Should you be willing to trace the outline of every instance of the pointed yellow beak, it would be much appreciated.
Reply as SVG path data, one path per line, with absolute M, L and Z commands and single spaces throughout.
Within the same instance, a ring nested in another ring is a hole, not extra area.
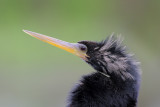
M 87 57 L 86 52 L 81 51 L 79 48 L 80 44 L 78 43 L 71 43 L 56 39 L 56 38 L 51 37 L 41 34 L 26 30 L 23 30 L 24 32 L 40 40 L 50 44 L 57 47 L 67 51 L 71 53 L 76 55 L 77 56 L 81 57 L 82 59 L 87 60 L 87 59 L 88 55 Z

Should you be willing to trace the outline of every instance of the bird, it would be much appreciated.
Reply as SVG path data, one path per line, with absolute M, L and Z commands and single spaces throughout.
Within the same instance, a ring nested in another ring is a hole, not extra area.
M 113 35 L 107 36 L 107 38 L 106 39 L 99 42 L 91 41 L 80 41 L 76 43 L 71 43 L 67 42 L 51 37 L 41 34 L 26 30 L 22 30 L 26 33 L 40 40 L 48 43 L 56 47 L 60 48 L 69 52 L 79 57 L 84 60 L 87 64 L 91 65 L 95 71 L 89 74 L 82 76 L 82 77 L 79 81 L 79 83 L 74 86 L 71 91 L 68 98 L 68 103 L 67 101 L 66 107 L 137 107 L 141 78 L 141 74 L 140 65 L 135 56 L 131 54 L 127 51 L 128 49 L 127 47 L 122 44 L 123 40 L 121 37 Z

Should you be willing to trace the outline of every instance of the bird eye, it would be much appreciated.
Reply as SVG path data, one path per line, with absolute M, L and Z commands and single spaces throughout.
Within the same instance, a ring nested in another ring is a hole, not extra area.
M 87 51 L 87 47 L 83 45 L 81 45 L 80 48 L 81 51 Z

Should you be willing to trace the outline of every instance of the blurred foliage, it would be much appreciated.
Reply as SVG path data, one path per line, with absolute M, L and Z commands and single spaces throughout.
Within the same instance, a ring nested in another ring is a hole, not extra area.
M 125 39 L 124 43 L 129 47 L 129 51 L 135 53 L 136 57 L 141 63 L 143 73 L 142 78 L 142 83 L 139 100 L 139 107 L 159 107 L 160 95 L 160 80 L 159 76 L 160 74 L 159 70 L 160 62 L 160 47 L 159 43 L 160 37 L 159 33 L 160 27 L 160 1 L 152 0 L 108 0 L 54 0 L 0 0 L 0 44 L 0 106 L 5 107 L 62 107 L 66 105 L 67 96 L 70 90 L 82 75 L 95 71 L 93 69 L 80 59 L 64 51 L 42 42 L 31 37 L 22 32 L 22 29 L 30 30 L 36 32 L 37 32 L 70 42 L 76 42 L 82 40 L 87 40 L 100 41 L 105 38 L 113 32 L 116 34 L 122 34 Z

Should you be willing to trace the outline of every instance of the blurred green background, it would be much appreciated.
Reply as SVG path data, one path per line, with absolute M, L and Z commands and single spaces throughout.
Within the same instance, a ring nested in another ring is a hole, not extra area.
M 75 42 L 85 40 L 101 41 L 114 32 L 117 34 L 122 34 L 125 39 L 124 42 L 129 48 L 131 53 L 133 52 L 141 63 L 142 71 L 143 71 L 141 87 L 139 99 L 139 107 L 160 107 L 160 70 L 159 72 L 160 64 L 160 43 L 159 45 L 160 37 L 160 1 L 156 0 L 83 0 L 0 0 L 0 107 L 64 107 L 66 104 L 68 94 L 73 86 L 77 83 L 81 76 L 95 71 L 90 66 L 76 56 L 40 41 L 22 32 L 22 29 L 30 30 L 70 42 Z

